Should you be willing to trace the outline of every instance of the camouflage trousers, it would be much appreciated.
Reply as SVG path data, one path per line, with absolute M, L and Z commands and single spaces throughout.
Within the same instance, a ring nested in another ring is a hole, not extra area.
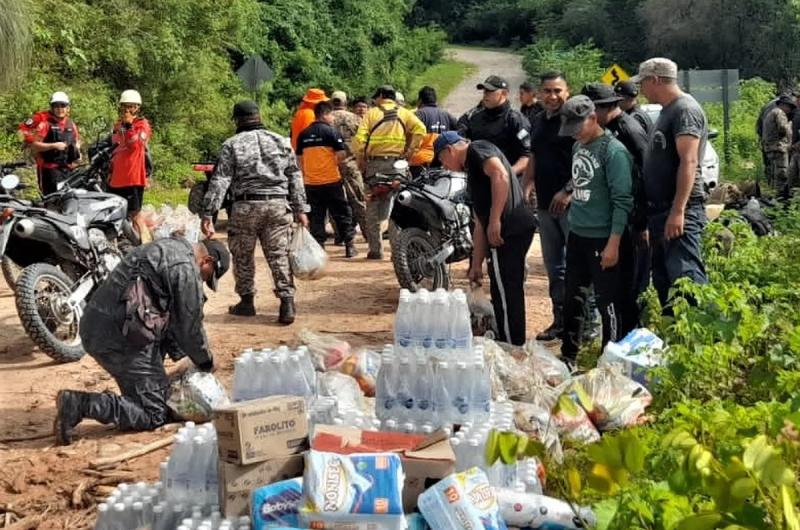
M 358 224 L 364 237 L 366 238 L 366 203 L 363 179 L 361 172 L 355 159 L 351 157 L 340 163 L 340 170 L 343 179 L 345 191 L 352 210 L 354 223 Z
M 790 156 L 789 168 L 787 172 L 787 178 L 788 190 L 791 194 L 791 189 L 800 186 L 800 152 L 793 151 Z
M 275 199 L 266 201 L 238 201 L 234 203 L 228 225 L 229 248 L 231 252 L 236 293 L 240 296 L 256 294 L 254 281 L 255 271 L 255 260 L 254 253 L 256 240 L 260 241 L 261 247 L 272 274 L 274 286 L 274 293 L 278 298 L 294 297 L 295 287 L 288 256 L 290 245 L 293 215 L 286 199 Z
M 779 193 L 783 192 L 788 187 L 788 177 L 789 161 L 787 152 L 779 151 L 766 152 L 767 162 L 768 162 L 767 171 L 767 181 Z
M 382 197 L 378 197 L 368 194 L 367 199 L 366 219 L 367 229 L 365 236 L 367 240 L 369 248 L 369 253 L 375 255 L 382 255 L 383 251 L 382 228 L 382 223 L 389 220 L 391 201 L 392 195 L 388 194 Z M 368 187 L 373 177 L 377 173 L 387 173 L 392 171 L 396 158 L 369 160 L 367 166 L 365 182 Z M 388 231 L 389 229 L 390 239 L 394 237 L 396 230 L 393 223 L 389 222 Z

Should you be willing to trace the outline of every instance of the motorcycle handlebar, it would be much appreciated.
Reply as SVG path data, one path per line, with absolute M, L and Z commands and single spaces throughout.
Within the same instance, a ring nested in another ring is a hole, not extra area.
M 16 161 L 0 164 L 0 170 L 4 171 L 9 170 L 25 167 L 30 164 L 26 161 Z

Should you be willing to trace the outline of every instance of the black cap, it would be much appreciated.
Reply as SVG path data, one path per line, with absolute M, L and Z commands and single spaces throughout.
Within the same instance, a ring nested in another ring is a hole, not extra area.
M 624 98 L 628 98 L 637 97 L 639 93 L 638 89 L 635 83 L 629 80 L 618 82 L 614 87 L 614 92 L 618 95 Z
M 491 75 L 482 83 L 477 85 L 478 90 L 494 91 L 500 89 L 508 89 L 509 86 L 507 81 L 501 77 L 495 75 Z
M 214 261 L 214 274 L 205 282 L 212 290 L 217 291 L 218 279 L 224 275 L 230 268 L 230 254 L 226 246 L 220 241 L 212 239 L 205 239 L 201 241 Z
M 519 88 L 527 92 L 532 92 L 536 91 L 536 88 L 534 84 L 529 81 L 526 81 L 521 84 L 520 84 Z
M 396 96 L 396 91 L 394 87 L 390 85 L 383 85 L 378 87 L 372 97 L 375 98 L 383 98 L 395 100 Z
M 581 93 L 590 98 L 595 105 L 603 105 L 616 103 L 623 99 L 623 97 L 616 94 L 613 86 L 604 83 L 597 82 L 593 83 L 590 83 L 584 86 Z
M 563 104 L 560 110 L 561 122 L 561 126 L 559 132 L 559 136 L 573 137 L 580 131 L 585 121 L 595 110 L 595 105 L 586 95 L 578 95 L 572 97 Z
M 249 100 L 244 100 L 239 102 L 234 105 L 232 114 L 232 118 L 245 117 L 255 115 L 253 114 L 258 114 L 260 110 L 256 102 Z

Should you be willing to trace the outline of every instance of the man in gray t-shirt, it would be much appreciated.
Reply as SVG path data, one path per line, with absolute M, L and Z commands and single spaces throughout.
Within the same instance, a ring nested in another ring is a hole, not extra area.
M 669 290 L 678 278 L 687 277 L 698 283 L 708 283 L 701 252 L 701 235 L 706 222 L 701 164 L 707 138 L 707 119 L 702 109 L 693 97 L 682 92 L 677 83 L 677 65 L 667 58 L 652 58 L 642 63 L 633 81 L 640 84 L 641 93 L 651 102 L 662 105 L 662 110 L 651 135 L 643 171 L 648 207 L 649 238 L 653 253 L 653 281 L 663 307 L 667 307 Z

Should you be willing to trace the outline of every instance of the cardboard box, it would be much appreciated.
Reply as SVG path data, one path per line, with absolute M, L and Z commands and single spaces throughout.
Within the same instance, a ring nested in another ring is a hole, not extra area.
M 220 461 L 219 468 L 219 497 L 222 513 L 227 517 L 249 515 L 250 511 L 250 501 L 252 492 L 259 487 L 280 481 L 302 476 L 304 469 L 304 454 L 297 454 L 254 464 L 243 466 Z
M 427 437 L 397 433 L 371 432 L 345 427 L 317 425 L 311 446 L 315 450 L 347 454 L 369 452 L 396 452 L 400 454 L 405 476 L 403 492 L 403 506 L 406 513 L 410 513 L 416 510 L 418 496 L 436 482 L 455 472 L 455 456 L 446 434 L 440 431 Z
M 293 396 L 275 396 L 261 399 L 235 403 L 215 410 L 213 420 L 217 433 L 220 460 L 235 464 L 245 465 L 287 456 L 304 451 L 308 446 L 308 428 L 304 398 Z

